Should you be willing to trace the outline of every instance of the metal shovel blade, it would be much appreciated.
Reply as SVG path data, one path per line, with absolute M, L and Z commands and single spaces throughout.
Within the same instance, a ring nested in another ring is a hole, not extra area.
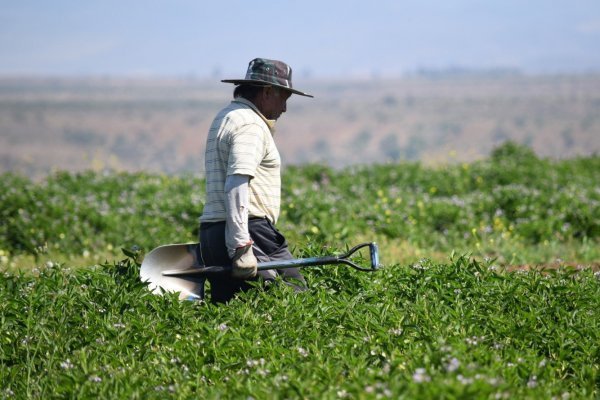
M 162 246 L 155 248 L 145 256 L 140 269 L 140 274 L 141 280 L 149 283 L 149 289 L 156 294 L 162 294 L 163 290 L 167 292 L 179 292 L 179 298 L 182 300 L 190 299 L 191 300 L 204 298 L 204 283 L 206 278 L 203 276 L 188 276 L 184 277 L 168 276 L 164 275 L 163 272 L 174 268 L 185 269 L 192 268 L 196 270 L 200 268 L 201 264 L 198 259 L 198 243 L 190 244 L 174 244 Z

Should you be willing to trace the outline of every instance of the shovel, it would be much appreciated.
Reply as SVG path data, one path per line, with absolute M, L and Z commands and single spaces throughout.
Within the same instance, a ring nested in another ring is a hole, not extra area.
M 207 277 L 224 276 L 231 274 L 231 266 L 203 266 L 200 257 L 200 246 L 198 242 L 189 244 L 174 244 L 157 247 L 146 255 L 141 265 L 140 272 L 141 280 L 149 283 L 149 289 L 158 294 L 163 290 L 169 292 L 180 292 L 180 299 L 196 300 L 204 298 L 204 282 Z M 341 255 L 263 262 L 257 264 L 257 271 L 276 269 L 298 268 L 323 265 L 344 264 L 361 271 L 373 271 L 379 269 L 379 256 L 377 243 L 371 242 L 357 245 Z M 370 264 L 368 268 L 358 265 L 349 259 L 355 252 L 368 246 Z

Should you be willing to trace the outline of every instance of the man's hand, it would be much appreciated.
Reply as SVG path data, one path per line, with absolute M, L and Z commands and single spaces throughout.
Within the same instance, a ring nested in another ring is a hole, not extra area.
M 246 245 L 236 248 L 232 261 L 233 266 L 232 275 L 234 278 L 241 279 L 248 279 L 256 276 L 257 270 L 257 260 L 253 253 L 252 248 L 252 242 L 246 243 Z

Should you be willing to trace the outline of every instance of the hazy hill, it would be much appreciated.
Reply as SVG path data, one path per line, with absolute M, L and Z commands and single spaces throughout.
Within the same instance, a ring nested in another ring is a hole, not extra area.
M 600 75 L 546 76 L 524 76 L 517 74 L 428 74 L 399 80 L 323 81 L 298 82 L 299 88 L 316 94 L 314 99 L 293 96 L 288 103 L 288 111 L 278 122 L 276 138 L 286 164 L 321 162 L 338 167 L 352 164 L 406 160 L 420 160 L 426 163 L 468 161 L 487 155 L 492 148 L 509 139 L 529 145 L 541 156 L 568 157 L 600 152 Z M 0 80 L 0 171 L 18 171 L 31 176 L 41 176 L 54 169 L 80 170 L 89 169 L 147 170 L 171 173 L 185 171 L 201 173 L 203 169 L 203 147 L 207 129 L 215 113 L 230 100 L 233 86 L 221 83 L 181 79 L 134 80 L 111 78 L 44 79 L 4 78 Z

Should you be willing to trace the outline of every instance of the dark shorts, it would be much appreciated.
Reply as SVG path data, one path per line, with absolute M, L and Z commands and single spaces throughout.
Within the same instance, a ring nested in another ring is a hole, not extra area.
M 287 269 L 259 271 L 256 278 L 247 281 L 227 277 L 219 278 L 213 277 L 209 278 L 211 298 L 211 302 L 227 302 L 238 292 L 252 288 L 249 282 L 261 280 L 267 283 L 273 283 L 278 275 L 283 278 L 283 282 L 298 291 L 306 290 L 306 283 L 298 268 L 291 268 Z M 268 219 L 264 218 L 249 219 L 249 232 L 253 243 L 253 252 L 259 262 L 293 259 L 284 236 L 280 233 Z M 225 222 L 217 222 L 215 223 L 201 223 L 199 236 L 201 247 L 201 255 L 203 264 L 207 266 L 222 265 L 231 266 L 231 260 L 228 255 L 225 243 Z

